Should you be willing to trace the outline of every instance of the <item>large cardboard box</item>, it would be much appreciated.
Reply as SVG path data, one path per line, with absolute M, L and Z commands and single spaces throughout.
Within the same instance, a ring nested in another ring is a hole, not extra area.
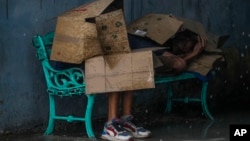
M 113 0 L 97 0 L 90 3 L 86 4 L 68 11 L 58 17 L 52 49 L 51 56 L 50 55 L 51 60 L 59 61 L 78 64 L 82 63 L 85 59 L 90 58 L 94 56 L 103 54 L 97 35 L 96 25 L 93 23 L 87 22 L 86 19 L 95 17 L 101 14 L 102 12 Z
M 86 90 L 86 94 L 93 94 L 111 92 L 126 91 L 131 90 L 135 90 L 151 88 L 155 88 L 154 77 L 154 72 L 153 53 L 150 49 L 145 51 L 138 51 L 130 53 L 115 54 L 111 55 L 101 56 L 91 58 L 85 61 L 85 74 Z M 114 67 L 110 68 L 106 61 L 107 59 L 112 60 L 118 60 L 118 63 Z
M 130 24 L 129 24 L 127 28 L 128 32 L 129 33 L 134 35 L 146 37 L 151 39 L 161 45 L 163 44 L 169 39 L 179 30 L 183 23 L 183 22 L 175 18 L 170 15 L 164 14 L 148 14 L 136 20 Z

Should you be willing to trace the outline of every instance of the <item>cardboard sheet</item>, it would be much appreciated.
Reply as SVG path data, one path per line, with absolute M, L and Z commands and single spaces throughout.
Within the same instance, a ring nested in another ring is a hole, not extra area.
M 86 90 L 86 94 L 91 94 L 122 91 L 135 90 L 153 88 L 155 88 L 154 78 L 154 74 L 153 55 L 152 51 L 137 51 L 139 52 L 126 53 L 101 56 L 96 57 L 86 60 L 85 65 L 85 72 Z M 106 58 L 115 60 L 119 60 L 119 63 L 112 68 L 105 62 Z
M 183 23 L 183 22 L 166 14 L 148 14 L 136 20 L 129 25 L 127 31 L 128 29 L 128 33 L 139 36 L 147 37 L 153 40 L 161 45 L 163 44 L 175 34 L 179 29 Z

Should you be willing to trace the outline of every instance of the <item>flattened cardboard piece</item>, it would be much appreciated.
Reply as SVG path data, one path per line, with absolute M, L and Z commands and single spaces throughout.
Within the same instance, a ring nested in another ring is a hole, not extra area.
M 85 19 L 94 16 L 98 15 L 114 0 L 96 0 L 96 1 L 89 3 L 66 12 L 58 17 L 53 44 L 50 59 L 52 60 L 70 63 L 79 64 L 83 62 L 84 60 L 94 56 L 103 54 L 99 41 L 97 37 L 96 24 L 86 22 Z
M 121 53 L 127 53 L 131 52 L 128 39 L 126 26 L 124 18 L 123 12 L 120 8 L 119 10 L 113 11 L 96 17 L 96 24 L 98 36 L 99 39 L 103 50 L 106 55 L 110 54 Z
M 99 93 L 114 92 L 131 90 L 135 90 L 151 88 L 155 88 L 154 80 L 154 76 L 153 59 L 152 51 L 140 51 L 142 52 L 127 53 L 108 55 L 106 56 L 114 59 L 119 58 L 120 62 L 111 69 L 106 62 L 104 56 L 99 56 L 88 59 L 85 62 L 85 72 L 86 90 L 86 94 L 94 94 Z
M 229 37 L 229 35 L 218 36 L 213 34 L 209 32 L 207 34 L 208 39 L 207 44 L 205 50 L 207 52 L 221 53 L 223 51 L 220 48 L 222 47 Z
M 175 34 L 179 29 L 183 23 L 183 22 L 169 15 L 165 14 L 148 14 L 138 19 L 133 22 L 127 27 L 128 33 L 139 36 L 144 36 L 149 38 L 161 45 L 163 44 Z
M 199 73 L 204 76 L 208 74 L 207 73 L 213 68 L 213 63 L 217 60 L 223 58 L 223 56 L 221 55 L 209 55 L 203 54 L 198 58 L 196 59 L 191 62 L 190 63 L 187 68 L 187 70 L 192 71 L 198 72 Z

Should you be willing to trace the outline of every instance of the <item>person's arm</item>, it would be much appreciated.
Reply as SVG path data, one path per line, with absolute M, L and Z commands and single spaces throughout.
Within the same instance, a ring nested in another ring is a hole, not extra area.
M 204 50 L 206 43 L 206 38 L 202 37 L 203 36 L 198 36 L 198 41 L 195 45 L 192 52 L 189 53 L 182 57 L 182 59 L 186 61 L 187 62 L 188 62 L 197 56 Z

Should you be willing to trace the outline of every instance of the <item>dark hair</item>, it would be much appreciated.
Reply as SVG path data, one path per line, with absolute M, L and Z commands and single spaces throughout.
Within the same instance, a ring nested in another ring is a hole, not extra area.
M 196 44 L 198 42 L 197 37 L 198 35 L 195 33 L 187 29 L 183 29 L 185 30 L 182 30 L 176 33 L 172 38 L 167 41 L 165 45 L 170 47 L 173 52 L 174 49 L 172 48 L 174 48 L 179 44 L 184 44 L 189 41 L 190 41 L 194 44 Z
M 179 32 L 177 32 L 173 38 L 173 42 L 178 42 L 183 41 L 190 40 L 196 43 L 197 41 L 197 36 L 199 36 L 195 33 L 187 29 L 184 30 Z

